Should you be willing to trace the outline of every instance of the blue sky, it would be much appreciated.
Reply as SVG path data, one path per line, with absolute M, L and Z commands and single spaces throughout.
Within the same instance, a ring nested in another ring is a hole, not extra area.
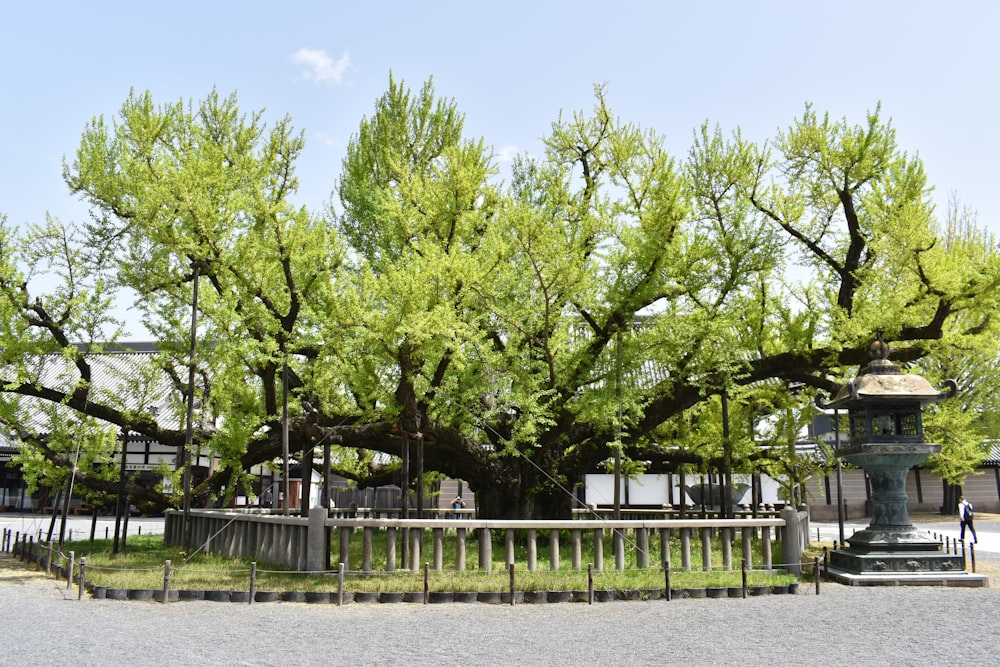
M 186 2 L 40 2 L 5 2 L 0 9 L 0 212 L 17 224 L 42 220 L 46 211 L 69 222 L 87 214 L 61 181 L 62 158 L 72 158 L 86 122 L 95 115 L 114 116 L 131 89 L 149 90 L 158 102 L 203 98 L 215 86 L 223 95 L 236 91 L 244 111 L 266 109 L 266 118 L 289 117 L 305 134 L 308 146 L 299 165 L 300 203 L 319 210 L 330 198 L 347 142 L 387 86 L 389 71 L 415 89 L 432 76 L 437 94 L 456 100 L 470 136 L 481 136 L 498 152 L 540 152 L 540 140 L 560 113 L 592 108 L 594 83 L 606 83 L 609 103 L 618 116 L 658 131 L 678 158 L 685 155 L 694 129 L 706 120 L 762 140 L 789 125 L 809 101 L 819 110 L 860 123 L 879 102 L 896 127 L 901 147 L 922 157 L 942 207 L 950 193 L 979 214 L 979 222 L 1000 234 L 1000 197 L 995 160 L 1000 153 L 1000 134 L 996 116 L 1000 61 L 996 30 L 1000 22 L 1000 2 L 924 1 L 755 2 L 509 1 L 501 3 L 451 2 Z

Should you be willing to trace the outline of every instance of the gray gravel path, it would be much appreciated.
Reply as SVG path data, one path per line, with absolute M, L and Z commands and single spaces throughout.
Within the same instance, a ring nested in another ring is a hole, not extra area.
M 333 606 L 285 603 L 240 604 L 209 602 L 155 603 L 76 599 L 76 591 L 18 566 L 7 554 L 0 554 L 0 618 L 5 619 L 0 650 L 0 665 L 302 665 L 471 665 L 488 664 L 555 665 L 662 664 L 699 665 L 955 665 L 1000 665 L 1000 587 L 982 589 L 895 587 L 865 588 L 823 584 L 820 596 L 805 585 L 798 595 L 775 595 L 744 599 L 721 599 L 502 606 L 480 604 L 423 605 L 410 603 Z M 994 561 L 1000 554 L 984 551 L 981 558 Z
M 337 665 L 346 664 L 467 665 L 513 663 L 528 665 L 686 664 L 703 665 L 826 665 L 842 663 L 909 665 L 997 665 L 1000 645 L 996 632 L 1000 613 L 1000 589 L 914 588 L 860 588 L 823 583 L 820 596 L 807 588 L 798 595 L 775 595 L 744 599 L 722 599 L 501 606 L 470 604 L 423 605 L 408 603 L 333 606 L 285 603 L 242 604 L 207 602 L 155 603 L 84 599 L 65 589 L 65 583 L 10 569 L 10 558 L 4 555 L 0 565 L 0 616 L 5 620 L 0 659 L 1 665 L 118 665 L 139 662 L 144 665 Z

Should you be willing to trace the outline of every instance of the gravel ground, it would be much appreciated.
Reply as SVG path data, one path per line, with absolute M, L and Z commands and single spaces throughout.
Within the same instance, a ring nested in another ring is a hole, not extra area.
M 851 587 L 823 583 L 820 595 L 805 585 L 798 595 L 776 595 L 738 599 L 518 605 L 456 604 L 351 604 L 343 606 L 284 603 L 244 604 L 188 601 L 168 603 L 78 599 L 76 591 L 0 553 L 0 617 L 5 618 L 0 665 L 117 665 L 141 660 L 142 665 L 272 665 L 277 664 L 466 665 L 512 663 L 527 665 L 687 664 L 702 665 L 826 665 L 842 663 L 908 665 L 997 665 L 1000 652 L 997 623 L 1000 618 L 1000 587 L 977 589 L 930 587 Z M 979 551 L 978 560 L 986 568 L 1000 568 L 999 552 Z M 993 527 L 977 520 L 981 544 Z

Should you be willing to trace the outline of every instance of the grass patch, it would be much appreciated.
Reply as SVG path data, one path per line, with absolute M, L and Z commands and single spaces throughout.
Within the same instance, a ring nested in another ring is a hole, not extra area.
M 130 537 L 126 553 L 112 554 L 111 540 L 72 542 L 77 560 L 86 556 L 88 581 L 111 588 L 162 590 L 166 560 L 171 560 L 169 588 L 201 590 L 248 590 L 252 559 L 236 559 L 203 552 L 190 555 L 178 547 L 164 545 L 162 535 Z M 527 570 L 528 544 L 515 544 L 515 587 L 519 590 L 586 590 L 588 586 L 587 564 L 593 562 L 593 544 L 586 534 L 581 547 L 581 568 L 573 570 L 569 533 L 560 540 L 559 570 L 550 570 L 550 551 L 548 535 L 538 537 L 535 571 Z M 504 561 L 506 550 L 503 532 L 494 535 L 492 571 L 455 570 L 455 532 L 445 532 L 442 571 L 430 570 L 427 584 L 430 591 L 508 591 L 511 583 Z M 423 570 L 386 572 L 385 534 L 373 538 L 373 573 L 358 572 L 362 561 L 362 532 L 357 530 L 350 543 L 350 570 L 345 575 L 345 590 L 353 591 L 395 592 L 424 590 Z M 680 540 L 671 538 L 671 584 L 672 588 L 731 587 L 743 585 L 739 562 L 742 549 L 739 539 L 732 545 L 734 571 L 721 570 L 722 546 L 718 536 L 711 541 L 713 569 L 702 572 L 701 540 L 691 540 L 690 570 L 683 571 Z M 659 539 L 649 541 L 648 569 L 636 567 L 635 544 L 626 539 L 625 570 L 614 570 L 613 536 L 609 532 L 604 541 L 604 571 L 593 570 L 595 590 L 664 589 L 665 575 L 660 566 Z M 256 590 L 291 591 L 337 591 L 337 572 L 300 573 L 258 561 Z M 796 580 L 793 575 L 752 570 L 748 572 L 748 585 L 783 585 Z M 471 533 L 467 542 L 467 565 L 478 564 L 478 541 Z M 425 561 L 433 558 L 433 537 L 430 530 L 424 532 L 421 551 Z M 759 543 L 755 543 L 754 561 L 760 565 Z M 400 544 L 396 544 L 399 568 L 402 564 Z M 340 555 L 334 549 L 330 560 L 335 564 Z M 330 543 L 339 545 L 336 533 Z M 780 553 L 780 548 L 773 546 L 772 553 Z

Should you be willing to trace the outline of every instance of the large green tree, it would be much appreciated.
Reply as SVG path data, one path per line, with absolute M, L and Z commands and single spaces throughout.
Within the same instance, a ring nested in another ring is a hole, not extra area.
M 94 119 L 64 177 L 92 205 L 92 220 L 77 229 L 51 222 L 19 237 L 5 226 L 3 242 L 5 421 L 17 422 L 19 397 L 31 395 L 180 446 L 185 434 L 90 391 L 87 355 L 71 344 L 106 337 L 115 290 L 131 290 L 148 329 L 165 345 L 157 366 L 175 379 L 174 412 L 182 415 L 193 280 L 200 280 L 196 387 L 203 415 L 195 439 L 220 457 L 221 469 L 199 493 L 244 479 L 250 466 L 281 454 L 282 369 L 288 365 L 293 450 L 333 442 L 335 470 L 363 485 L 397 481 L 413 486 L 412 470 L 438 471 L 470 482 L 482 516 L 565 516 L 579 477 L 619 456 L 628 471 L 749 467 L 755 453 L 747 425 L 763 403 L 788 409 L 787 385 L 803 386 L 797 400 L 833 390 L 863 363 L 867 340 L 881 328 L 902 363 L 940 359 L 972 343 L 984 358 L 995 357 L 995 309 L 1000 265 L 992 242 L 972 232 L 947 236 L 936 219 L 921 162 L 898 148 L 894 131 L 877 108 L 859 126 L 821 116 L 810 107 L 772 142 L 758 144 L 707 125 L 697 129 L 687 156 L 669 156 L 662 135 L 615 118 L 598 86 L 593 110 L 554 121 L 542 156 L 517 159 L 506 183 L 485 141 L 467 137 L 455 102 L 438 98 L 429 82 L 415 92 L 390 77 L 389 87 L 350 143 L 336 190 L 338 206 L 320 216 L 294 206 L 295 162 L 304 142 L 286 118 L 268 129 L 260 113 L 244 116 L 231 96 L 156 106 L 148 94 L 132 94 L 112 123 Z M 77 367 L 78 380 L 47 394 L 29 380 L 29 366 L 44 354 L 63 354 Z M 53 254 L 45 248 L 60 247 L 59 288 L 36 299 L 23 268 Z M 722 395 L 735 415 L 728 439 L 720 431 Z M 956 443 L 976 427 L 950 419 Z

